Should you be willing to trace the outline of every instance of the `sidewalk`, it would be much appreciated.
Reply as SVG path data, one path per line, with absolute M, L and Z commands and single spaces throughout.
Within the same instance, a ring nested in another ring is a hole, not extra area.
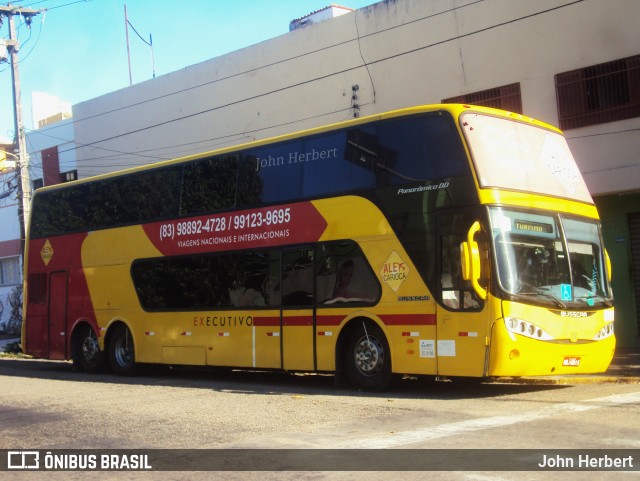
M 511 383 L 524 384 L 558 384 L 562 385 L 567 384 L 608 383 L 640 383 L 640 348 L 617 348 L 612 361 L 606 373 L 590 374 L 559 375 L 513 378 L 500 378 L 500 381 Z
M 607 372 L 609 374 L 610 374 L 622 377 L 631 377 L 640 378 L 640 349 L 624 348 L 617 349 L 612 362 Z

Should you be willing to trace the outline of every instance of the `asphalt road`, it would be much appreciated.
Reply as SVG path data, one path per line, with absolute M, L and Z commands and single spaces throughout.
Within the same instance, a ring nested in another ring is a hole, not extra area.
M 136 377 L 124 378 L 108 374 L 92 375 L 75 372 L 69 362 L 0 358 L 0 449 L 50 450 L 69 449 L 181 449 L 201 453 L 195 449 L 274 449 L 274 456 L 286 456 L 290 449 L 374 449 L 392 456 L 407 449 L 468 449 L 601 450 L 638 449 L 637 467 L 640 461 L 640 383 L 602 383 L 567 385 L 434 382 L 426 379 L 407 379 L 386 393 L 364 393 L 334 387 L 332 376 L 154 368 L 145 370 Z M 181 472 L 53 472 L 11 473 L 11 479 L 71 479 L 336 479 L 396 479 L 394 475 L 378 471 L 337 472 L 329 470 L 279 473 L 254 471 L 185 473 Z M 457 479 L 481 481 L 548 479 L 640 479 L 640 473 L 503 471 L 499 455 L 495 460 L 495 472 L 446 471 L 431 479 Z M 403 472 L 401 479 L 425 479 L 424 473 Z M 451 459 L 452 470 L 457 460 Z

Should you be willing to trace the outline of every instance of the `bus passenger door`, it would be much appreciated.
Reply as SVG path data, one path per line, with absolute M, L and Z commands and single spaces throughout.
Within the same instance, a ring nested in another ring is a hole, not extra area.
M 436 350 L 438 375 L 480 377 L 484 375 L 488 351 L 489 323 L 487 303 L 477 296 L 469 281 L 462 280 L 460 252 L 460 245 L 466 238 L 470 227 L 475 220 L 470 212 L 441 214 L 438 222 L 439 228 L 438 243 L 440 255 L 437 318 L 437 335 Z
M 281 273 L 281 336 L 282 370 L 301 370 L 310 371 L 315 369 L 315 345 L 314 274 L 314 259 L 312 247 L 304 246 L 286 250 L 282 252 Z
M 66 359 L 66 324 L 67 302 L 67 284 L 68 276 L 67 272 L 61 271 L 50 273 L 49 283 L 50 281 L 48 315 L 49 319 L 48 328 L 48 341 L 49 359 Z

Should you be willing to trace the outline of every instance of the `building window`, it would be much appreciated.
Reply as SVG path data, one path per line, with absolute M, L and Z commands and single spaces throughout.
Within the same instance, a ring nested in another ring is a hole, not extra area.
M 469 104 L 495 108 L 522 114 L 522 107 L 520 83 L 512 84 L 449 98 L 442 101 L 444 103 L 456 103 Z
M 16 285 L 20 284 L 20 256 L 15 257 L 1 258 L 0 261 L 0 286 L 7 286 Z
M 560 127 L 565 130 L 631 118 L 640 116 L 640 55 L 558 74 L 555 77 L 558 111 Z
M 70 170 L 72 171 L 61 172 L 60 175 L 60 182 L 63 183 L 78 180 L 78 175 L 77 170 Z

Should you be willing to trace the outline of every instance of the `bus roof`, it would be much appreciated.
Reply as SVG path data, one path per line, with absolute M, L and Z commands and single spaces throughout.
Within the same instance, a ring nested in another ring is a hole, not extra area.
M 524 115 L 493 108 L 466 104 L 429 104 L 399 109 L 311 128 L 231 146 L 167 160 L 150 163 L 145 165 L 128 168 L 84 178 L 75 181 L 39 188 L 34 192 L 34 196 L 41 192 L 59 189 L 129 174 L 199 159 L 215 155 L 222 155 L 239 151 L 251 149 L 271 144 L 324 133 L 365 124 L 376 121 L 410 116 L 428 112 L 445 111 L 450 112 L 454 118 L 458 118 L 460 114 L 466 111 L 473 111 L 490 115 L 509 118 L 515 121 L 531 124 L 546 129 L 561 133 L 559 129 L 549 124 Z

